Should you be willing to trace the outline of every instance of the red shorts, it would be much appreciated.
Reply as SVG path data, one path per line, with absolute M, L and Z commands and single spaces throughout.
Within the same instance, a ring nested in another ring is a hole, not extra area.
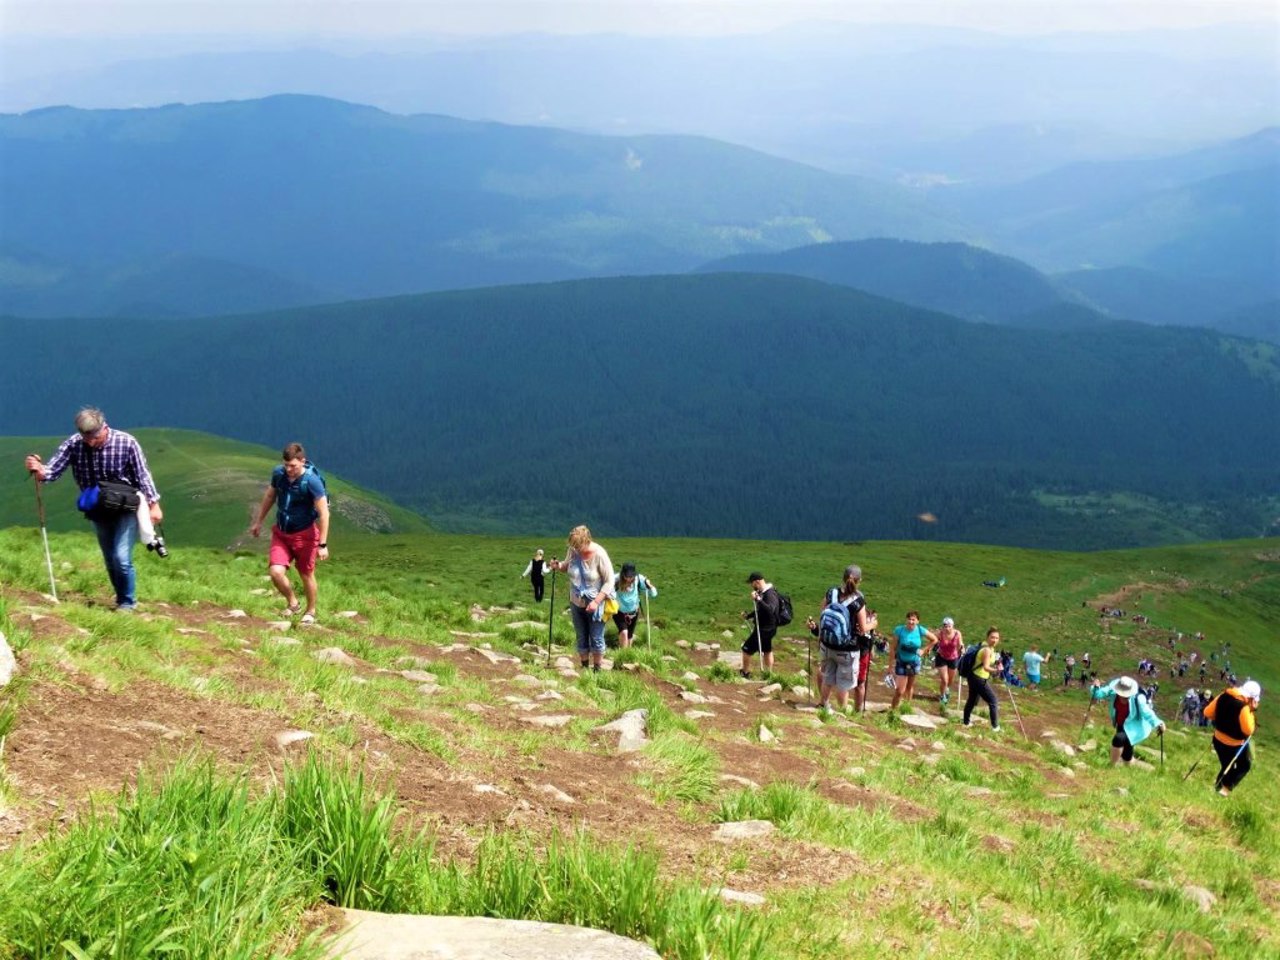
M 857 685 L 860 686 L 866 682 L 872 658 L 870 650 L 862 654 L 859 661 L 859 667 L 857 681 Z
M 291 561 L 295 563 L 299 573 L 309 574 L 315 570 L 319 539 L 319 528 L 314 524 L 310 527 L 295 533 L 283 533 L 278 526 L 272 526 L 269 553 L 269 565 L 289 566 Z

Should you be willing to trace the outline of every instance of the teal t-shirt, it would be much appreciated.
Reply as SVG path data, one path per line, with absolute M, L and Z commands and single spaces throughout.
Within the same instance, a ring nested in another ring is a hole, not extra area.
M 919 665 L 921 659 L 919 651 L 922 645 L 924 633 L 924 628 L 920 624 L 909 630 L 903 625 L 897 625 L 894 630 L 897 641 L 897 660 L 905 664 Z

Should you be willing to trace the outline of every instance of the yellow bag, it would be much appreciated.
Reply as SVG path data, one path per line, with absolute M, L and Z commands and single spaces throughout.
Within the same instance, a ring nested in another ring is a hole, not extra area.
M 612 618 L 619 610 L 619 604 L 613 595 L 608 595 L 603 606 L 603 618 L 607 620 Z

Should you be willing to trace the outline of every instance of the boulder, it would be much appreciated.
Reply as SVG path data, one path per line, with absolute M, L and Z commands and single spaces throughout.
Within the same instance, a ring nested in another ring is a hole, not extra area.
M 467 960 L 489 960 L 518 957 L 522 960 L 660 960 L 659 955 L 648 945 L 601 930 L 532 921 L 469 917 L 413 916 L 342 909 L 345 925 L 332 945 L 331 960 Z
M 422 684 L 437 683 L 439 678 L 434 674 L 430 672 L 422 670 L 402 670 L 399 675 L 409 681 Z
M 8 686 L 17 668 L 16 658 L 3 633 L 0 631 L 0 687 Z
M 714 839 L 722 841 L 730 841 L 754 839 L 772 834 L 776 828 L 772 822 L 765 820 L 749 820 L 743 821 L 722 823 L 716 829 L 713 835 Z
M 690 703 L 699 704 L 703 704 L 707 703 L 707 698 L 703 695 L 695 691 L 682 690 L 679 694 L 680 699 Z
M 758 692 L 761 696 L 771 697 L 776 694 L 780 694 L 783 688 L 781 683 L 775 682 L 761 687 Z
M 737 891 L 726 887 L 718 889 L 717 894 L 722 901 L 750 907 L 757 907 L 764 906 L 767 902 L 764 896 L 754 893 Z
M 752 790 L 759 789 L 759 785 L 756 781 L 740 776 L 732 774 L 722 773 L 719 778 L 723 782 Z
M 918 729 L 925 730 L 936 730 L 938 725 L 935 719 L 924 714 L 913 713 L 902 715 L 900 719 L 904 725 Z
M 1055 739 L 1050 741 L 1049 746 L 1053 750 L 1062 754 L 1067 757 L 1074 757 L 1076 754 L 1076 750 L 1068 744 L 1060 740 Z
M 290 746 L 313 738 L 314 733 L 302 730 L 288 730 L 275 734 L 274 741 L 277 748 L 283 752 Z
M 339 648 L 331 647 L 313 651 L 312 657 L 322 663 L 352 667 L 357 666 L 357 661 Z
M 472 652 L 476 653 L 495 665 L 505 663 L 521 663 L 519 658 L 509 654 L 501 653 L 485 647 L 472 647 Z
M 758 738 L 761 743 L 771 743 L 777 740 L 776 735 L 764 724 L 760 724 L 758 731 Z
M 632 752 L 642 749 L 649 741 L 647 734 L 647 709 L 635 709 L 627 712 L 614 721 L 596 728 L 594 732 L 617 736 L 617 751 L 621 753 Z

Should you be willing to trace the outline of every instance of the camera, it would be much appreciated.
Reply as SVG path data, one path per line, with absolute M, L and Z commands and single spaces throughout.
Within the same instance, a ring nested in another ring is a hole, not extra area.
M 169 554 L 168 549 L 162 536 L 157 536 L 154 540 L 147 544 L 146 548 L 149 552 L 154 551 L 158 557 L 167 558 Z

